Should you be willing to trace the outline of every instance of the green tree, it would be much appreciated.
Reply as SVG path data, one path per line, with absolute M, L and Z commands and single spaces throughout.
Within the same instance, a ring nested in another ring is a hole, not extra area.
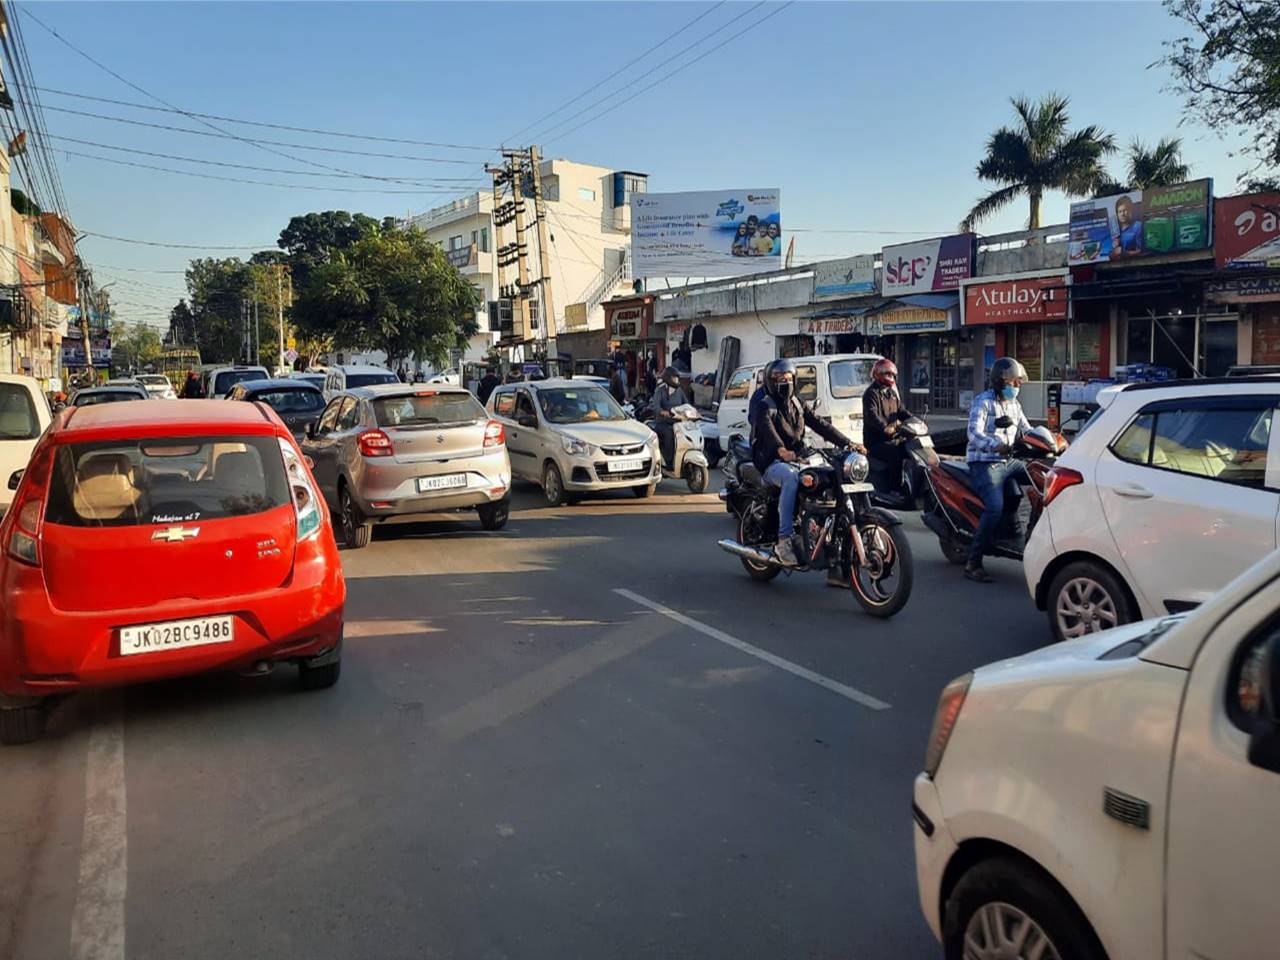
M 159 359 L 161 351 L 161 339 L 158 329 L 140 322 L 129 324 L 122 321 L 116 321 L 111 324 L 112 366 L 119 371 L 140 372 L 146 365 L 154 363 Z
M 185 298 L 179 301 L 170 311 L 168 328 L 163 340 L 167 344 L 177 346 L 197 346 L 195 317 Z
M 416 228 L 404 230 L 391 226 L 372 229 L 345 250 L 334 252 L 329 261 L 311 269 L 306 287 L 301 288 L 292 315 L 294 326 L 304 338 L 329 341 L 336 348 L 384 351 L 391 367 L 411 357 L 440 366 L 447 364 L 448 350 L 461 347 L 478 328 L 475 318 L 480 296 L 447 260 L 443 252 Z
M 1219 134 L 1240 133 L 1247 141 L 1241 152 L 1256 159 L 1257 167 L 1280 167 L 1280 4 L 1272 0 L 1165 0 L 1168 11 L 1189 28 L 1189 32 L 1166 43 L 1167 53 L 1160 63 L 1171 69 L 1173 90 L 1183 97 L 1186 112 Z
M 234 362 L 258 359 L 265 365 L 272 366 L 277 362 L 278 349 L 275 281 L 269 265 L 247 263 L 237 258 L 191 260 L 186 275 L 196 343 L 205 362 Z M 258 303 L 258 321 L 256 326 L 258 353 L 255 358 L 246 353 L 242 307 L 247 303 L 251 312 L 254 302 Z
M 1127 152 L 1127 173 L 1130 190 L 1145 189 L 1182 183 L 1190 178 L 1190 167 L 1181 159 L 1181 138 L 1167 137 L 1160 139 L 1153 148 L 1148 148 L 1137 138 L 1130 145 Z
M 1029 203 L 1028 227 L 1037 230 L 1041 225 L 1041 208 L 1044 192 L 1058 189 L 1070 196 L 1088 196 L 1107 179 L 1101 158 L 1115 149 L 1114 138 L 1095 125 L 1069 132 L 1069 98 L 1056 94 L 1048 94 L 1035 103 L 1024 97 L 1015 97 L 1010 100 L 1019 121 L 1014 127 L 1001 127 L 988 138 L 985 155 L 976 168 L 978 179 L 1002 185 L 977 202 L 961 224 L 961 230 L 967 231 L 1024 195 Z
M 378 227 L 378 221 L 361 213 L 352 214 L 346 211 L 327 211 L 294 216 L 280 234 L 278 244 L 286 256 L 297 288 L 302 289 L 309 280 L 311 271 L 321 265 L 329 262 L 334 252 L 350 248 L 356 241 Z M 259 257 L 271 252 L 267 251 L 254 256 Z

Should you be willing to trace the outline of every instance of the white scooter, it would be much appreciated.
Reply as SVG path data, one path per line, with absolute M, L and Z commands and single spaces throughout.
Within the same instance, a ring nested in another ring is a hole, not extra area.
M 674 416 L 674 463 L 669 466 L 665 463 L 660 464 L 663 477 L 673 479 L 684 479 L 693 493 L 703 493 L 708 488 L 710 471 L 703 445 L 703 439 L 700 424 L 700 415 L 696 407 L 690 404 L 682 404 L 671 409 Z M 649 426 L 653 428 L 654 422 L 650 421 Z

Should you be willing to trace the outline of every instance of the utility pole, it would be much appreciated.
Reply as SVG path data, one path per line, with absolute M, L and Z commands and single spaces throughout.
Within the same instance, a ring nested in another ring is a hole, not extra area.
M 283 307 L 283 286 L 284 264 L 277 264 L 276 274 L 277 280 L 278 348 L 277 368 L 282 369 L 285 365 L 285 341 Z
M 259 302 L 255 296 L 253 304 L 254 334 L 254 363 L 260 365 L 261 361 L 260 348 L 260 331 Z
M 81 267 L 80 274 L 79 297 L 81 306 L 80 313 L 80 326 L 85 356 L 85 371 L 88 385 L 92 385 L 95 378 L 95 373 L 93 365 L 91 332 L 90 327 L 90 302 L 88 292 L 90 281 L 88 273 Z
M 512 341 L 525 341 L 528 337 L 527 291 L 529 284 L 524 215 L 522 153 L 514 151 L 504 151 L 504 165 L 498 168 L 487 168 L 494 181 L 494 201 L 495 255 L 498 267 L 499 299 L 510 299 L 512 306 Z M 504 227 L 514 223 L 516 237 L 513 242 L 503 243 Z M 506 269 L 513 265 L 517 268 L 516 283 L 506 283 Z M 505 188 L 510 185 L 512 200 L 505 200 Z
M 538 240 L 540 266 L 541 314 L 546 355 L 551 360 L 558 356 L 556 345 L 556 328 L 553 297 L 550 278 L 550 257 L 545 204 L 543 195 L 538 147 L 534 145 L 529 147 L 529 157 L 532 176 L 535 216 Z

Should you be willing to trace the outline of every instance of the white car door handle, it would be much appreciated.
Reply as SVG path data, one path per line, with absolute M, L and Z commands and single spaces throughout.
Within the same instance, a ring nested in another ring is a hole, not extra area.
M 1136 483 L 1129 483 L 1115 488 L 1115 493 L 1120 496 L 1136 499 L 1149 499 L 1154 495 L 1150 490 Z

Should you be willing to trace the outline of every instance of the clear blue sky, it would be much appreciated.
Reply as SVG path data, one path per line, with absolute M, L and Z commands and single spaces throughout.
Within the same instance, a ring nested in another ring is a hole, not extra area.
M 1218 194 L 1230 193 L 1242 166 L 1224 143 L 1193 124 L 1179 129 L 1180 106 L 1154 62 L 1177 26 L 1158 2 L 904 3 L 796 3 L 673 77 L 573 133 L 543 131 L 602 96 L 609 99 L 572 123 L 591 117 L 775 9 L 728 2 L 614 80 L 518 139 L 535 138 L 549 155 L 649 173 L 651 191 L 728 187 L 780 187 L 787 226 L 831 230 L 906 231 L 922 238 L 951 230 L 983 189 L 972 173 L 989 131 L 1011 119 L 1008 96 L 1058 90 L 1071 96 L 1074 123 L 1100 123 L 1124 141 L 1180 133 L 1195 176 L 1214 176 Z M 26 8 L 131 82 L 186 110 L 355 133 L 472 145 L 495 145 L 591 86 L 713 4 L 709 3 L 39 3 Z M 148 240 L 216 245 L 271 244 L 291 214 L 337 208 L 379 216 L 423 210 L 453 195 L 350 193 L 336 187 L 417 189 L 383 182 L 214 168 L 59 142 L 58 163 L 73 218 L 80 229 Z M 101 284 L 115 277 L 119 314 L 158 322 L 183 290 L 177 272 L 196 251 L 159 249 L 90 238 L 82 247 Z M 49 134 L 148 151 L 257 166 L 320 171 L 238 141 L 138 127 L 47 110 Z M 390 177 L 480 178 L 486 154 L 476 151 L 361 142 L 222 124 L 242 136 L 469 161 L 447 164 L 276 149 L 348 171 Z M 39 85 L 143 103 L 148 99 L 74 53 L 25 15 L 21 23 Z M 803 259 L 871 251 L 909 235 L 797 233 L 797 252 Z M 71 156 L 64 149 L 220 175 L 309 185 L 297 190 L 198 179 Z M 206 130 L 188 118 L 43 94 L 43 104 Z M 1026 218 L 1021 204 L 981 227 L 986 234 L 1019 228 Z M 742 19 L 662 68 L 656 64 L 740 15 Z M 1055 195 L 1046 203 L 1045 223 L 1065 221 L 1068 201 Z

